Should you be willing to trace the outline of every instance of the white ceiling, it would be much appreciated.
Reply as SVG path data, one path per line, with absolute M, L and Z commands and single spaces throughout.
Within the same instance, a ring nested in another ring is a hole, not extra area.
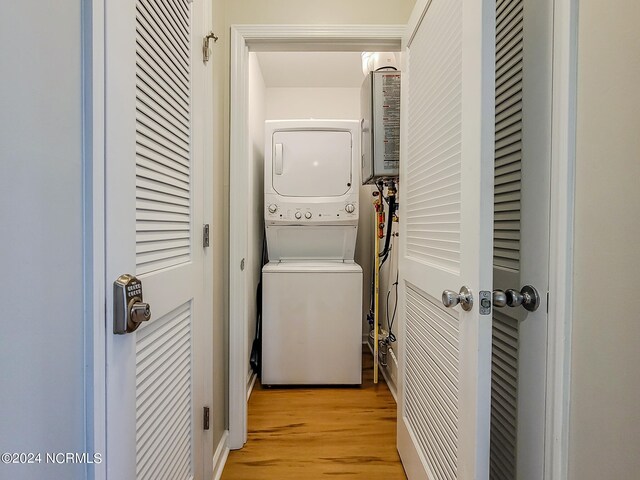
M 359 88 L 364 79 L 360 52 L 256 52 L 265 83 L 267 88 L 282 87 L 330 87 Z

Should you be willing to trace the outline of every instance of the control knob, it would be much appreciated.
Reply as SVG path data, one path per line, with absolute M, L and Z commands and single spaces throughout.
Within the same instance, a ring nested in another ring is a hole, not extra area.
M 352 204 L 350 203 L 345 206 L 345 211 L 348 213 L 353 213 L 355 210 L 355 206 Z
M 308 211 L 305 214 L 305 218 L 308 219 L 310 219 L 312 217 L 312 213 Z
M 273 204 L 271 204 L 268 206 L 268 210 L 270 214 L 276 213 L 277 209 L 278 209 L 277 205 Z
M 296 219 L 301 219 L 302 215 L 301 212 L 297 211 L 294 216 L 295 216 Z

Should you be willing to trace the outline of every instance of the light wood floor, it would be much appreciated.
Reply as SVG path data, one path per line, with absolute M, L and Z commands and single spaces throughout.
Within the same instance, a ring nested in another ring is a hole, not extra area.
M 249 403 L 248 420 L 248 440 L 244 449 L 230 452 L 221 480 L 275 480 L 284 479 L 307 480 L 333 478 L 380 480 L 406 479 L 396 448 L 396 404 L 383 378 L 377 386 L 373 384 L 372 356 L 367 352 L 363 357 L 363 385 L 359 387 L 335 388 L 263 388 L 256 383 Z

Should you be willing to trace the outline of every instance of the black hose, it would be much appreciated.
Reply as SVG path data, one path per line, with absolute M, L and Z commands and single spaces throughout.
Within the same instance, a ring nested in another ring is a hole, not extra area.
M 253 371 L 261 378 L 262 337 L 261 335 L 262 325 L 262 268 L 267 262 L 267 256 L 266 233 L 263 231 L 263 237 L 261 257 L 261 266 L 260 275 L 256 291 L 256 328 L 251 350 L 250 355 L 250 365 Z
M 395 212 L 396 203 L 396 199 L 395 195 L 389 195 L 389 215 L 387 221 L 387 229 L 385 241 L 385 245 L 383 251 L 379 253 L 379 257 L 384 257 L 388 256 L 392 232 L 393 216 Z

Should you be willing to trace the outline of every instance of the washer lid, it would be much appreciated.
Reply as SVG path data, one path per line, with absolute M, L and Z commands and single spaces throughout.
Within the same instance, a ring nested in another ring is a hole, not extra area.
M 272 178 L 274 190 L 282 196 L 305 197 L 329 197 L 345 195 L 350 190 L 352 182 L 352 140 L 350 131 L 320 130 L 287 130 L 274 132 L 272 139 Z

